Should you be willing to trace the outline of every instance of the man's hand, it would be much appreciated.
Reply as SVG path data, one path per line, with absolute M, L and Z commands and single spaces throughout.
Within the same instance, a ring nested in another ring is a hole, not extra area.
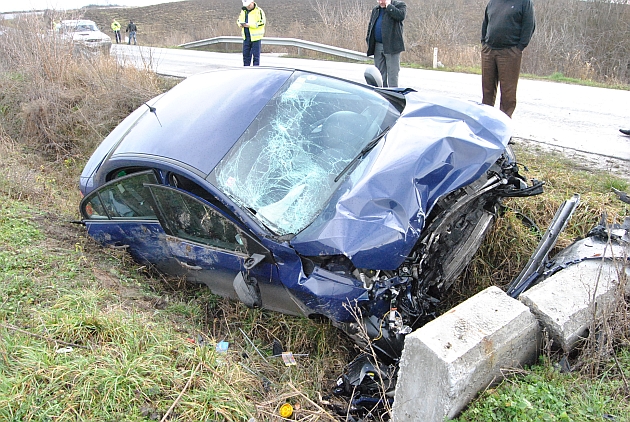
M 381 8 L 386 8 L 390 3 L 391 5 L 391 0 L 378 0 L 378 3 Z

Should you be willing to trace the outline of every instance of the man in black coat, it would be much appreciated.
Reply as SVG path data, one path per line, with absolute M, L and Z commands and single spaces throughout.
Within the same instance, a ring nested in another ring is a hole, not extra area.
M 135 46 L 136 44 L 137 46 L 136 32 L 137 34 L 137 26 L 131 19 L 129 23 L 127 26 L 126 30 L 129 34 L 128 40 L 128 44 L 131 44 L 132 39 Z
M 486 8 L 481 33 L 482 53 L 481 51 L 483 104 L 495 105 L 497 87 L 500 83 L 501 96 L 500 101 L 500 110 L 511 117 L 516 105 L 516 91 L 520 72 L 522 53 L 529 43 L 535 28 L 534 6 L 532 0 L 490 0 Z
M 372 9 L 370 20 L 368 27 L 366 40 L 368 47 L 367 56 L 374 56 L 374 62 L 382 76 L 384 87 L 398 87 L 398 76 L 400 68 L 400 53 L 405 50 L 403 38 L 403 21 L 406 16 L 406 5 L 403 1 L 391 0 L 378 0 L 378 5 Z

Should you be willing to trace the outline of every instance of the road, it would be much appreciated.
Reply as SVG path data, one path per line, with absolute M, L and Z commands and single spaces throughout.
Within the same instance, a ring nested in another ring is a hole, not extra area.
M 630 128 L 630 92 L 626 91 L 566 84 L 544 81 L 521 79 L 519 83 L 516 111 L 513 116 L 515 139 L 539 145 L 544 149 L 560 150 L 566 155 L 585 159 L 601 169 L 606 169 L 630 178 L 630 137 L 620 134 L 618 128 Z M 217 68 L 238 67 L 242 65 L 240 54 L 157 48 L 119 44 L 113 46 L 112 51 L 122 62 L 150 69 L 160 74 L 182 77 Z M 399 78 L 400 85 L 410 87 L 419 91 L 477 101 L 481 100 L 481 76 L 477 75 L 430 70 L 402 68 Z M 261 61 L 262 65 L 306 69 L 364 83 L 363 74 L 366 64 L 289 58 L 271 54 L 263 54 Z

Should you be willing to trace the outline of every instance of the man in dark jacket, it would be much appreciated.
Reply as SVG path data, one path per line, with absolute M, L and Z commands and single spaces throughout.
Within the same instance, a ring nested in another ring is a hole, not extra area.
M 486 7 L 481 34 L 482 50 L 481 54 L 482 68 L 482 81 L 483 103 L 494 106 L 497 92 L 497 85 L 500 84 L 501 95 L 500 102 L 500 110 L 511 117 L 516 105 L 516 91 L 520 72 L 522 53 L 529 43 L 535 28 L 534 6 L 531 0 L 490 0 Z
M 128 44 L 131 44 L 132 39 L 135 46 L 136 44 L 137 46 L 136 32 L 137 34 L 137 26 L 131 19 L 128 25 L 125 32 L 128 32 L 129 34 L 128 40 Z
M 403 30 L 403 21 L 406 16 L 406 5 L 404 2 L 395 0 L 378 0 L 378 5 L 372 9 L 370 20 L 368 27 L 366 40 L 368 47 L 367 56 L 374 56 L 374 62 L 382 76 L 384 87 L 398 87 L 398 76 L 400 68 L 400 53 L 404 51 Z

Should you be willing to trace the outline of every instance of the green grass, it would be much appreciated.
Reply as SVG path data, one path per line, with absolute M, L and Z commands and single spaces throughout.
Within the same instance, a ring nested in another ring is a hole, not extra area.
M 212 295 L 206 287 L 184 285 L 180 280 L 164 280 L 131 261 L 126 254 L 100 248 L 87 239 L 82 229 L 72 226 L 66 228 L 69 239 L 61 244 L 48 236 L 49 225 L 63 224 L 63 220 L 41 219 L 46 213 L 38 209 L 36 201 L 12 199 L 0 190 L 0 368 L 0 421 L 62 421 L 66 420 L 131 421 L 160 420 L 177 400 L 170 417 L 182 421 L 220 420 L 231 421 L 248 420 L 252 415 L 273 413 L 278 404 L 276 398 L 296 395 L 292 387 L 311 394 L 329 389 L 324 374 L 338 374 L 347 358 L 339 353 L 340 343 L 336 329 L 329 325 L 259 310 L 251 310 Z M 278 338 L 287 350 L 309 355 L 298 359 L 298 368 L 285 367 L 280 359 L 271 358 L 271 342 Z M 226 340 L 231 344 L 227 353 L 218 353 L 214 347 L 219 340 Z
M 560 373 L 549 360 L 541 359 L 540 364 L 519 372 L 518 376 L 510 377 L 495 388 L 488 389 L 455 420 L 459 422 L 476 421 L 601 421 L 609 420 L 616 421 L 630 421 L 630 403 L 627 399 L 627 393 L 614 362 L 609 363 L 600 379 L 593 379 L 573 373 Z M 626 377 L 630 376 L 630 356 L 626 348 L 618 353 L 617 358 L 625 372 Z M 617 371 L 617 376 L 610 376 Z
M 334 420 L 318 406 L 320 393 L 327 400 L 344 366 L 358 353 L 356 347 L 330 324 L 253 309 L 213 296 L 207 288 L 166 277 L 132 261 L 126 253 L 102 248 L 88 238 L 83 227 L 68 223 L 79 218 L 76 211 L 80 200 L 76 185 L 90 143 L 80 142 L 66 156 L 43 157 L 31 151 L 41 150 L 22 130 L 21 115 L 9 106 L 0 112 L 0 289 L 0 421 L 139 421 L 167 419 L 181 421 L 246 421 L 254 415 L 258 421 L 273 420 L 281 403 L 289 401 L 304 412 L 296 412 L 296 420 Z M 609 174 L 580 169 L 560 155 L 519 147 L 516 156 L 529 167 L 526 177 L 546 180 L 545 195 L 507 200 L 510 210 L 500 218 L 460 283 L 454 284 L 452 302 L 461 301 L 486 287 L 511 281 L 526 263 L 541 234 L 522 225 L 516 213 L 528 215 L 544 232 L 559 205 L 577 191 L 582 201 L 557 245 L 564 248 L 574 239 L 585 235 L 605 214 L 610 222 L 630 214 L 630 206 L 620 203 L 610 188 L 628 191 L 628 183 Z M 623 421 L 623 415 L 630 414 L 623 390 L 630 365 L 627 320 L 621 320 L 615 341 L 618 362 L 603 355 L 590 375 L 556 373 L 551 359 L 514 376 L 483 395 L 462 415 L 463 420 L 601 420 L 608 413 Z M 15 106 L 59 87 L 71 86 L 79 98 L 90 98 L 83 110 L 91 128 L 112 128 L 121 117 L 120 104 L 141 103 L 158 89 L 168 89 L 168 84 L 152 80 L 156 75 L 104 71 L 95 82 L 78 67 L 69 70 L 66 81 L 29 86 L 30 74 L 0 82 L 5 87 L 1 105 Z M 273 341 L 280 341 L 285 349 L 300 355 L 295 366 L 285 366 L 281 359 L 271 357 Z M 45 133 L 68 129 L 59 138 L 84 140 L 84 124 L 42 128 Z M 111 95 L 107 78 L 113 78 L 115 87 L 125 87 L 126 97 Z M 228 353 L 219 353 L 214 349 L 218 341 L 229 341 Z M 53 102 L 43 109 L 64 115 L 64 108 Z M 105 96 L 87 96 L 92 88 L 102 86 Z M 139 91 L 131 90 L 144 80 L 153 83 Z
M 31 421 L 61 420 L 142 421 L 162 418 L 176 402 L 170 416 L 180 421 L 216 420 L 241 421 L 253 416 L 268 421 L 285 399 L 320 412 L 295 391 L 316 402 L 318 394 L 328 395 L 342 368 L 355 353 L 352 345 L 328 324 L 248 308 L 213 296 L 206 288 L 164 278 L 131 261 L 125 253 L 103 249 L 89 240 L 82 228 L 65 223 L 73 219 L 74 207 L 53 218 L 35 196 L 19 195 L 20 190 L 10 189 L 11 196 L 0 190 L 0 420 Z M 621 421 L 630 409 L 624 394 L 623 376 L 630 379 L 630 353 L 627 340 L 618 350 L 617 362 L 605 359 L 595 377 L 557 372 L 550 358 L 509 378 L 497 387 L 485 391 L 460 417 L 459 421 L 581 421 L 602 420 L 610 415 Z M 571 162 L 558 155 L 540 153 L 516 147 L 519 160 L 528 164 L 528 176 L 547 180 L 546 193 L 535 198 L 510 200 L 510 207 L 531 217 L 544 229 L 559 204 L 574 192 L 582 194 L 582 202 L 561 240 L 563 244 L 586 232 L 606 212 L 610 219 L 628 215 L 628 206 L 617 201 L 610 188 L 628 190 L 628 183 L 605 173 L 574 170 Z M 523 226 L 512 211 L 501 217 L 489 240 L 480 251 L 458 292 L 460 300 L 498 280 L 509 280 L 526 262 L 540 235 Z M 276 339 L 293 352 L 309 355 L 298 359 L 298 367 L 285 367 L 280 359 L 271 357 L 271 342 Z M 223 339 L 231 344 L 227 354 L 216 353 L 215 344 Z M 49 188 L 63 195 L 63 188 L 48 171 Z M 57 240 L 51 232 L 65 234 Z

